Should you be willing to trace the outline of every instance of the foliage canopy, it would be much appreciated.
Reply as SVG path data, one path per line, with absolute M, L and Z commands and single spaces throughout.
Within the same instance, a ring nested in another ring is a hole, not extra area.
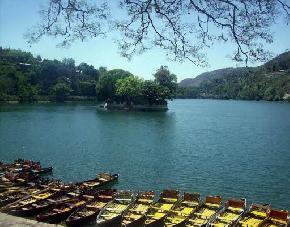
M 284 17 L 288 25 L 290 18 L 290 5 L 288 0 L 256 0 L 252 1 L 238 0 L 171 0 L 167 1 L 157 0 L 120 0 L 116 1 L 102 0 L 49 0 L 48 4 L 41 10 L 41 17 L 39 23 L 28 32 L 27 36 L 30 43 L 36 42 L 44 35 L 62 38 L 61 46 L 69 45 L 76 40 L 83 40 L 104 35 L 113 30 L 118 30 L 122 36 L 118 43 L 123 56 L 130 58 L 137 53 L 141 53 L 153 47 L 159 47 L 165 50 L 170 59 L 180 61 L 188 60 L 197 65 L 206 65 L 206 59 L 205 50 L 220 41 L 233 43 L 236 47 L 232 57 L 235 61 L 263 61 L 270 55 L 264 45 L 273 41 L 270 27 Z
M 72 98 L 77 99 L 84 96 L 103 101 L 111 101 L 131 103 L 132 102 L 142 104 L 157 104 L 166 103 L 165 99 L 172 99 L 175 94 L 176 80 L 176 76 L 170 73 L 169 70 L 162 67 L 155 75 L 156 78 L 162 78 L 162 80 L 158 79 L 154 81 L 144 81 L 127 71 L 120 69 L 108 70 L 104 67 L 95 70 L 94 66 L 83 63 L 76 65 L 74 59 L 68 58 L 61 61 L 42 59 L 38 55 L 35 59 L 32 54 L 18 50 L 0 48 L 0 101 L 15 100 L 23 102 L 31 102 L 39 100 L 48 101 L 46 100 L 64 101 Z M 166 73 L 162 75 L 163 70 Z

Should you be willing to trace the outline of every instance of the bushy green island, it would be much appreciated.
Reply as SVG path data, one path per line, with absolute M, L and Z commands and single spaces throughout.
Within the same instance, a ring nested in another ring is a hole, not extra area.
M 134 106 L 162 106 L 167 109 L 167 104 L 166 100 L 174 98 L 177 86 L 177 79 L 176 75 L 170 73 L 167 67 L 162 66 L 155 72 L 153 80 L 144 80 L 128 72 L 121 69 L 108 70 L 104 67 L 94 68 L 94 66 L 83 63 L 76 65 L 74 60 L 70 58 L 60 61 L 43 59 L 39 56 L 34 57 L 31 53 L 25 52 L 20 50 L 0 48 L 0 101 L 5 102 L 25 102 L 74 101 L 95 100 L 104 101 L 113 106 L 121 106 L 125 108 L 130 108 Z
M 257 67 L 249 67 L 227 68 L 204 73 L 194 78 L 190 78 L 183 80 L 179 83 L 179 88 L 177 94 L 177 98 L 200 98 L 223 99 L 261 100 L 274 101 L 283 101 L 287 100 L 290 101 L 290 50 L 276 57 L 264 64 Z

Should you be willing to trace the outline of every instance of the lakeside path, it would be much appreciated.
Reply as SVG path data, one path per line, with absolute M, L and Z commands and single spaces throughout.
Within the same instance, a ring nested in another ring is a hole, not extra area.
M 57 225 L 49 224 L 38 222 L 34 220 L 26 219 L 5 214 L 4 213 L 0 213 L 0 226 L 3 227 L 59 227 L 62 225 Z

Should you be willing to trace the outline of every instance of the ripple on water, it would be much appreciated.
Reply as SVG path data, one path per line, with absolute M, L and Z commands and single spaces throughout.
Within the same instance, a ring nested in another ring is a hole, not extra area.
M 97 111 L 95 105 L 87 104 L 72 104 L 24 105 L 1 105 L 0 110 L 0 158 L 6 161 L 11 161 L 19 157 L 40 160 L 45 165 L 54 165 L 54 177 L 69 181 L 78 181 L 94 177 L 95 173 L 101 171 L 117 172 L 121 174 L 117 188 L 140 190 L 154 190 L 159 191 L 165 188 L 176 188 L 182 191 L 194 191 L 199 192 L 204 196 L 208 194 L 219 194 L 226 198 L 233 197 L 246 197 L 250 202 L 271 203 L 274 207 L 290 209 L 290 154 L 289 150 L 290 144 L 290 105 L 278 103 L 210 100 L 175 100 L 169 104 L 170 110 L 166 113 L 106 112 Z

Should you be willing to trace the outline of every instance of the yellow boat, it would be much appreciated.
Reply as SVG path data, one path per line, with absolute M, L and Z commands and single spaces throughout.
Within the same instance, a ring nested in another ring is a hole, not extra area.
M 226 202 L 225 206 L 221 212 L 216 216 L 214 220 L 209 223 L 209 226 L 216 227 L 226 227 L 234 225 L 241 216 L 245 211 L 246 205 L 246 200 L 244 199 L 237 200 L 235 199 L 231 199 Z
M 97 217 L 97 226 L 100 227 L 106 227 L 121 226 L 122 218 L 123 215 L 126 209 L 127 211 L 134 201 L 134 194 L 130 191 L 119 191 L 116 196 L 114 200 L 106 205 L 101 211 Z
M 199 202 L 200 194 L 196 193 L 184 193 L 182 201 L 179 205 L 174 208 L 173 209 L 166 218 L 165 221 L 165 226 L 172 227 L 179 227 L 184 226 L 187 221 L 189 218 L 198 207 L 199 206 Z
M 221 204 L 222 200 L 223 199 L 219 196 L 207 196 L 204 203 L 193 213 L 192 217 L 190 217 L 186 225 L 186 227 L 196 227 L 203 226 L 207 225 L 212 218 L 215 217 L 220 210 L 222 206 Z
M 179 191 L 175 190 L 164 190 L 160 195 L 160 199 L 150 207 L 146 215 L 146 217 L 145 226 L 150 227 L 159 227 L 164 226 L 164 221 L 170 210 L 177 204 L 179 196 Z
M 290 226 L 289 220 L 288 211 L 284 210 L 273 210 L 273 209 L 268 213 L 268 217 L 261 223 L 259 227 L 285 227 Z
M 124 216 L 122 222 L 122 226 L 127 227 L 138 227 L 143 225 L 146 219 L 146 217 L 145 215 L 150 207 L 150 206 L 154 201 L 154 197 L 155 195 L 153 191 L 149 191 L 147 192 L 142 192 L 138 193 L 137 197 L 136 202 L 128 211 Z
M 269 212 L 270 206 L 268 205 L 252 204 L 248 212 L 247 212 L 239 219 L 237 224 L 236 225 L 236 226 L 243 227 L 259 227 L 264 220 L 266 219 Z

